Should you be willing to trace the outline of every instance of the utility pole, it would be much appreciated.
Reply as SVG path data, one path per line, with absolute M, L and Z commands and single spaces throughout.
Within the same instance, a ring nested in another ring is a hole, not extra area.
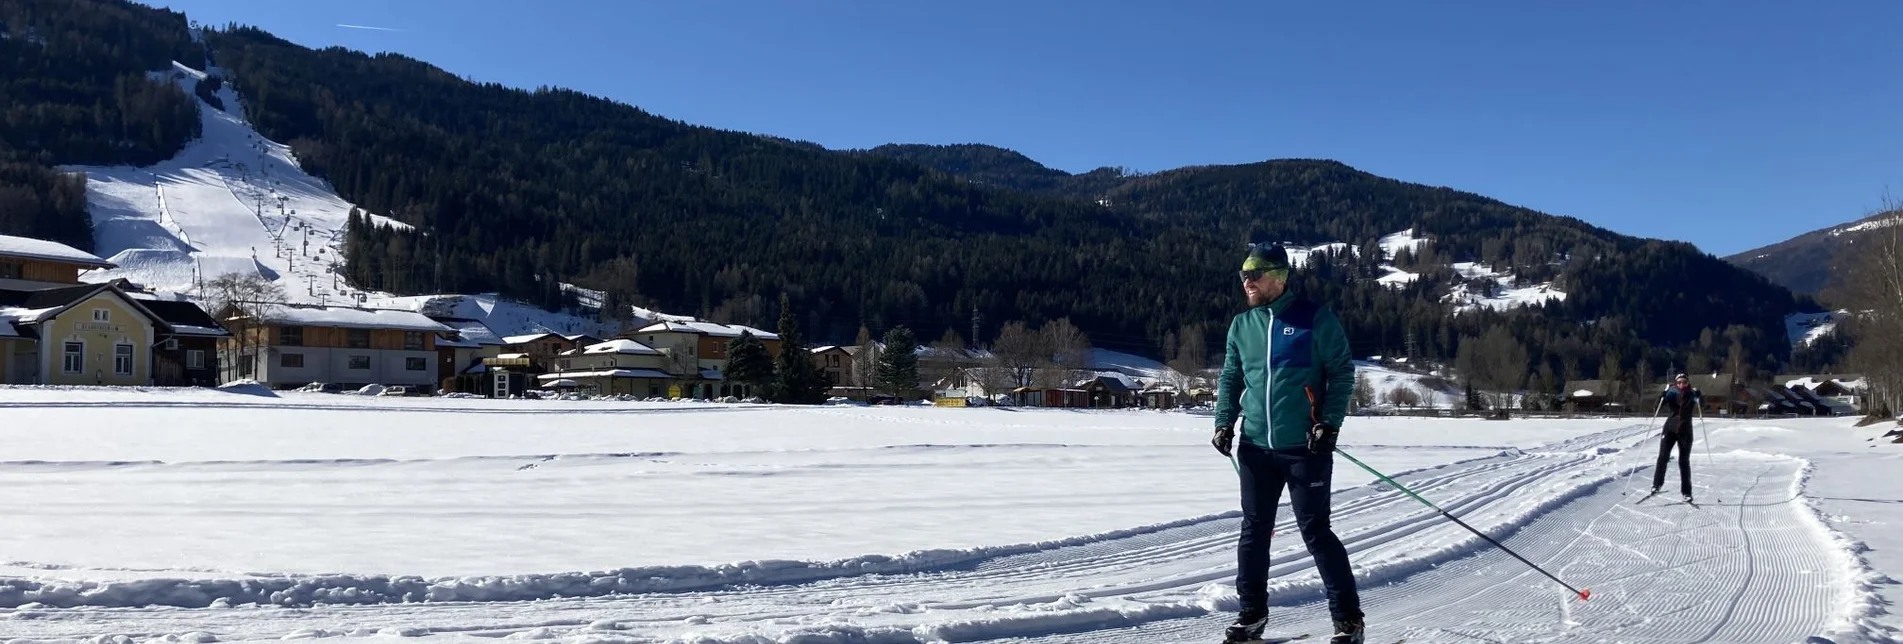
M 980 316 L 975 302 L 972 306 L 971 317 L 971 332 L 968 342 L 969 348 L 975 348 L 980 346 L 979 337 L 981 322 Z

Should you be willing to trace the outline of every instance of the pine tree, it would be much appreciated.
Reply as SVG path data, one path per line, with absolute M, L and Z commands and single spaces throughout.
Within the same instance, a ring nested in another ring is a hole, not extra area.
M 1484 400 L 1473 386 L 1470 380 L 1465 388 L 1466 405 L 1469 410 L 1485 410 L 1487 407 Z
M 880 357 L 874 386 L 884 393 L 902 398 L 918 389 L 919 374 L 916 351 L 917 341 L 911 330 L 901 325 L 888 331 L 884 337 L 885 348 Z
M 770 395 L 775 402 L 791 404 L 816 404 L 824 402 L 827 383 L 822 369 L 813 362 L 811 355 L 800 339 L 797 321 L 786 295 L 782 294 L 780 305 L 781 313 L 778 326 L 778 332 L 781 342 L 781 352 L 775 363 L 774 381 Z
M 749 331 L 743 331 L 739 337 L 729 342 L 727 349 L 728 363 L 725 374 L 729 381 L 748 386 L 754 396 L 771 390 L 775 379 L 775 365 L 773 359 L 761 341 Z

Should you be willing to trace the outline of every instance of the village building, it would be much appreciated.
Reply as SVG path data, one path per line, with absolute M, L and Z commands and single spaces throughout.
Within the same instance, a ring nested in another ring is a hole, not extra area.
M 135 295 L 135 299 L 162 322 L 156 330 L 157 341 L 153 348 L 153 384 L 160 386 L 180 386 L 213 387 L 222 384 L 219 375 L 218 358 L 219 342 L 231 335 L 203 309 L 192 302 L 141 298 Z
M 438 334 L 436 345 L 438 356 L 438 374 L 441 389 L 447 393 L 456 392 L 489 395 L 492 381 L 487 375 L 487 368 L 483 360 L 501 355 L 504 341 L 480 320 L 443 316 L 428 316 L 433 320 L 448 327 L 450 331 Z
M 665 359 L 665 371 L 675 378 L 664 396 L 672 398 L 714 399 L 731 396 L 743 398 L 761 394 L 745 384 L 727 382 L 723 373 L 726 368 L 728 343 L 747 332 L 758 338 L 771 357 L 778 358 L 782 342 L 777 334 L 741 325 L 728 325 L 697 321 L 664 321 L 621 334 L 621 339 L 630 339 L 660 352 Z
M 1566 412 L 1625 412 L 1628 408 L 1629 389 L 1624 382 L 1601 380 L 1573 380 L 1565 383 L 1561 401 Z
M 615 339 L 564 352 L 558 356 L 554 370 L 536 376 L 542 387 L 550 388 L 577 388 L 599 395 L 632 395 L 646 397 L 664 397 L 672 383 L 675 375 L 668 373 L 669 359 L 660 351 L 630 339 Z
M 242 331 L 221 344 L 220 360 L 236 378 L 250 378 L 274 388 L 294 388 L 313 383 L 333 384 L 355 389 L 371 384 L 437 389 L 439 360 L 436 344 L 438 335 L 452 329 L 415 311 L 298 305 L 272 306 L 256 317 L 240 314 L 232 319 Z
M 226 332 L 197 306 L 188 302 L 161 301 L 128 291 L 123 283 L 81 284 L 78 277 L 85 270 L 114 267 L 112 263 L 57 242 L 0 235 L 0 384 L 215 386 L 215 358 L 203 352 Z

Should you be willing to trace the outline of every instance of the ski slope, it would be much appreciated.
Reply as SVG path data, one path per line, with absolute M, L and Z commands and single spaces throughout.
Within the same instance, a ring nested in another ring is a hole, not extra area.
M 1182 413 L 361 398 L 341 395 L 1 388 L 0 446 L 0 641 L 225 642 L 312 638 L 488 642 L 498 638 L 582 642 L 1210 642 L 1234 609 L 1235 476 L 1206 443 L 1208 417 Z M 1342 447 L 1595 595 L 1585 603 L 1342 460 L 1336 464 L 1334 525 L 1353 555 L 1374 642 L 1897 642 L 1884 573 L 1903 567 L 1896 467 L 1903 448 L 1838 419 L 1711 422 L 1714 453 L 1697 455 L 1699 508 L 1663 496 L 1633 504 L 1655 449 L 1652 429 L 1620 420 L 1350 419 Z M 1281 632 L 1321 633 L 1325 616 L 1313 570 L 1284 512 L 1272 570 L 1272 613 Z M 27 440 L 36 427 L 63 426 L 62 441 Z
M 287 145 L 263 138 L 243 118 L 240 97 L 226 83 L 217 94 L 227 109 L 221 110 L 199 99 L 202 134 L 172 159 L 152 166 L 74 166 L 66 169 L 86 173 L 88 210 L 94 222 L 96 251 L 120 268 L 87 272 L 81 279 L 98 283 L 122 277 L 151 289 L 183 294 L 194 293 L 199 283 L 230 273 L 262 276 L 281 285 L 292 302 L 352 302 L 357 293 L 331 271 L 342 264 L 341 250 L 346 223 L 353 205 L 337 196 L 327 183 L 304 172 Z M 152 73 L 157 80 L 174 82 L 189 95 L 206 73 L 174 62 L 173 69 Z M 408 229 L 406 224 L 373 214 L 373 222 Z

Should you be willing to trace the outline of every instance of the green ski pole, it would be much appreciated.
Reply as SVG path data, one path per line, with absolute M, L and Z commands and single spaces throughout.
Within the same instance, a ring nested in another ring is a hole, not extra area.
M 1458 518 L 1430 502 L 1389 477 L 1363 463 L 1351 455 L 1338 448 L 1334 451 L 1384 482 L 1439 513 L 1461 527 L 1471 532 L 1571 591 L 1583 601 L 1590 599 L 1590 589 L 1581 590 L 1574 587 L 1518 554 L 1492 538 L 1462 521 Z

